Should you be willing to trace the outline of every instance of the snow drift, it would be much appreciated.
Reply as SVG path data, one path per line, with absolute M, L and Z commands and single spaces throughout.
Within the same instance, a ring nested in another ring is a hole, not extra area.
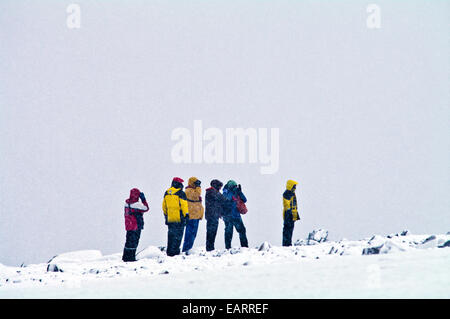
M 237 288 L 229 290 L 233 297 L 274 297 L 297 298 L 293 286 L 305 293 L 302 289 L 308 280 L 317 280 L 313 291 L 320 290 L 313 297 L 338 297 L 342 295 L 327 295 L 330 283 L 322 280 L 333 274 L 331 282 L 335 281 L 340 271 L 348 272 L 336 286 L 350 288 L 353 275 L 358 272 L 357 265 L 364 265 L 361 271 L 373 264 L 382 265 L 381 269 L 388 268 L 397 269 L 392 265 L 403 264 L 407 272 L 414 263 L 423 271 L 423 262 L 439 262 L 439 271 L 433 275 L 439 275 L 450 261 L 450 235 L 412 235 L 405 231 L 401 233 L 387 236 L 376 235 L 369 238 L 354 241 L 348 240 L 328 241 L 328 230 L 316 230 L 309 234 L 307 240 L 297 240 L 292 247 L 278 247 L 265 242 L 253 248 L 236 248 L 206 252 L 204 247 L 193 248 L 189 253 L 167 258 L 164 247 L 148 246 L 137 254 L 138 261 L 133 263 L 125 263 L 121 261 L 121 253 L 103 256 L 100 251 L 90 250 L 71 252 L 58 255 L 50 259 L 48 263 L 26 265 L 19 267 L 8 267 L 0 264 L 0 297 L 24 296 L 40 298 L 47 295 L 48 291 L 53 291 L 52 297 L 62 297 L 70 291 L 66 288 L 76 288 L 69 296 L 80 298 L 90 297 L 94 298 L 108 296 L 116 291 L 118 297 L 128 297 L 124 293 L 128 284 L 132 282 L 139 285 L 148 284 L 143 289 L 146 293 L 138 297 L 193 297 L 192 292 L 182 295 L 184 290 L 176 290 L 178 285 L 188 285 L 198 281 L 207 287 L 196 296 L 206 298 L 225 297 L 226 288 L 233 284 L 237 287 L 248 286 L 257 287 L 265 282 L 265 288 L 242 295 Z M 450 290 L 444 282 L 450 282 L 446 271 L 437 282 L 439 290 L 438 296 L 450 297 Z M 287 287 L 279 292 L 280 296 L 275 288 L 291 270 L 296 274 L 286 283 Z M 103 293 L 90 295 L 86 293 L 99 285 L 104 285 L 107 281 L 108 287 Z M 374 260 L 370 255 L 384 256 L 389 254 L 393 259 L 379 258 Z M 423 282 L 424 273 L 415 273 L 417 281 Z M 254 285 L 249 278 L 261 272 Z M 406 264 L 408 258 L 412 258 L 411 264 Z M 122 288 L 115 290 L 116 284 Z M 293 270 L 304 267 L 302 271 Z M 248 274 L 248 269 L 252 269 L 252 273 Z M 209 295 L 204 295 L 205 291 L 209 291 Z M 432 259 L 430 254 L 439 259 Z M 299 276 L 306 276 L 301 281 Z

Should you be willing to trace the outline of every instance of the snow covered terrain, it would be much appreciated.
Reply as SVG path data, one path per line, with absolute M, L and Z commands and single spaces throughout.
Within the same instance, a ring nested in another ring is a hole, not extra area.
M 276 247 L 267 242 L 253 248 L 236 248 L 206 252 L 203 247 L 193 249 L 188 255 L 183 254 L 175 257 L 166 257 L 163 247 L 148 246 L 138 254 L 138 261 L 133 263 L 121 262 L 121 253 L 103 256 L 101 252 L 95 250 L 71 252 L 56 256 L 47 263 L 28 265 L 20 267 L 9 267 L 0 264 L 0 298 L 450 298 L 450 233 L 439 235 L 412 235 L 405 232 L 387 236 L 375 236 L 357 241 L 343 240 L 335 242 L 327 241 L 328 231 L 318 230 L 311 233 L 306 240 L 298 240 L 293 247 Z

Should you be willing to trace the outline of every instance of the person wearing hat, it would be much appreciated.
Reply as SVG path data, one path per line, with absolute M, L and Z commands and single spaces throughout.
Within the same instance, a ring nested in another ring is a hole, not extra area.
M 199 221 L 203 218 L 204 208 L 202 204 L 201 189 L 201 181 L 195 177 L 191 177 L 188 181 L 188 185 L 185 190 L 186 195 L 188 204 L 189 219 L 186 225 L 185 234 L 182 251 L 185 252 L 189 251 L 193 246 L 198 230 Z
M 174 256 L 180 254 L 180 247 L 186 222 L 189 218 L 187 200 L 185 192 L 182 190 L 184 180 L 176 176 L 172 181 L 171 187 L 165 192 L 162 204 L 163 213 L 165 218 L 165 222 L 168 227 L 168 238 L 166 251 L 168 256 Z
M 139 241 L 142 229 L 144 225 L 143 214 L 149 210 L 149 207 L 144 194 L 137 188 L 133 188 L 130 192 L 130 195 L 128 199 L 126 199 L 124 208 L 125 210 L 124 216 L 125 218 L 126 241 L 123 253 L 122 260 L 126 262 L 131 262 L 136 261 L 135 255 L 136 251 Z
M 215 179 L 210 182 L 211 188 L 206 189 L 205 200 L 205 217 L 207 221 L 206 248 L 207 251 L 211 251 L 214 250 L 215 240 L 217 232 L 219 220 L 223 215 L 225 210 L 230 206 L 230 201 L 226 199 L 220 191 L 223 184 L 220 180 Z
M 292 246 L 292 238 L 295 222 L 300 219 L 298 211 L 296 193 L 295 195 L 296 186 L 298 182 L 292 180 L 288 180 L 286 185 L 286 189 L 283 195 L 283 235 L 282 246 Z
M 233 234 L 233 230 L 235 227 L 239 235 L 241 247 L 248 247 L 248 242 L 246 234 L 246 229 L 242 220 L 241 214 L 238 209 L 237 204 L 238 200 L 241 200 L 245 204 L 247 200 L 243 193 L 240 184 L 239 185 L 233 180 L 229 180 L 223 189 L 223 193 L 224 197 L 231 201 L 232 204 L 230 206 L 226 211 L 224 215 L 225 229 L 225 245 L 226 249 L 230 249 L 232 241 Z

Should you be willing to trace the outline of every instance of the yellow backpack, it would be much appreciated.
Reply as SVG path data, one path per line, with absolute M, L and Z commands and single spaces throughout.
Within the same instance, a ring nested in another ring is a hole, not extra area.
M 186 197 L 185 192 L 179 189 L 172 187 L 165 192 L 162 206 L 163 212 L 166 217 L 166 223 L 180 223 L 185 218 L 188 213 L 188 206 Z

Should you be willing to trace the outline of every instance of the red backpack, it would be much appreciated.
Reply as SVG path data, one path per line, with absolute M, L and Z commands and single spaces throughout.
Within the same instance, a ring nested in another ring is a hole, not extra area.
M 235 197 L 233 195 L 233 198 L 236 202 L 237 210 L 238 210 L 240 214 L 246 214 L 248 210 L 245 203 L 242 200 L 239 196 Z

